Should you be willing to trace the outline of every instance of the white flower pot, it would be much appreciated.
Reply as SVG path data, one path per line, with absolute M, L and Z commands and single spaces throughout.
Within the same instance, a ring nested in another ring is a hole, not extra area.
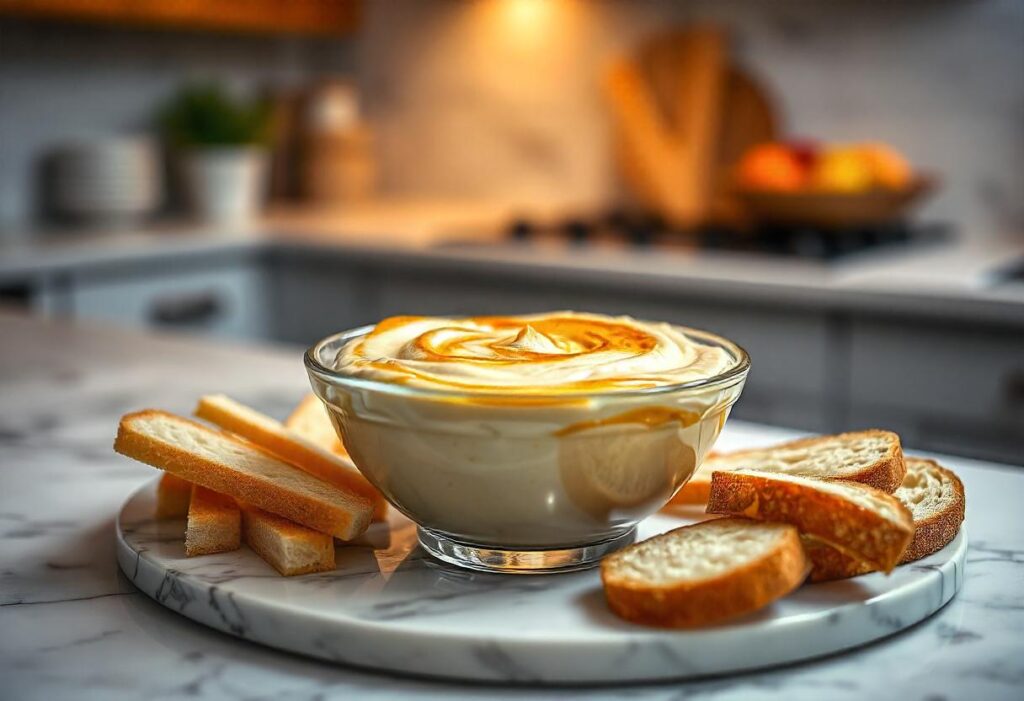
M 182 161 L 186 188 L 194 211 L 202 221 L 218 224 L 239 224 L 253 219 L 260 210 L 267 187 L 267 154 L 262 148 L 226 147 L 224 148 L 198 149 L 186 153 Z

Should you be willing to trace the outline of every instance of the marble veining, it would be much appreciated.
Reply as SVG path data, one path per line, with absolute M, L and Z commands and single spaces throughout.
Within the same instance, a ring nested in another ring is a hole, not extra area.
M 109 451 L 118 414 L 149 405 L 187 413 L 200 393 L 219 390 L 278 414 L 307 389 L 296 349 L 267 350 L 85 327 L 78 328 L 0 316 L 0 669 L 4 699 L 262 698 L 317 699 L 336 697 L 371 699 L 417 698 L 430 699 L 506 698 L 763 699 L 784 695 L 790 699 L 933 698 L 1017 698 L 1024 679 L 1024 523 L 1017 504 L 1024 487 L 1024 471 L 963 459 L 943 459 L 961 475 L 967 489 L 970 544 L 961 592 L 936 615 L 881 642 L 806 663 L 703 680 L 611 688 L 529 688 L 452 683 L 367 671 L 381 659 L 367 650 L 360 665 L 344 666 L 291 655 L 217 632 L 168 609 L 141 593 L 117 567 L 114 518 L 127 495 L 155 476 L 152 470 L 128 462 Z M 367 546 L 340 557 L 349 565 L 363 572 L 437 573 L 430 561 L 402 559 Z M 726 450 L 786 438 L 791 432 L 731 422 L 719 445 Z M 468 580 L 452 576 L 423 594 L 440 597 L 433 605 L 455 605 Z M 279 626 L 279 621 L 239 618 L 234 604 L 218 594 L 216 603 L 228 621 L 245 629 Z M 420 669 L 446 664 L 443 646 L 423 644 L 414 650 Z M 518 607 L 535 592 L 520 591 L 493 618 L 515 626 Z M 339 587 L 332 577 L 312 576 L 301 585 L 323 594 Z M 340 654 L 361 642 L 336 637 L 318 642 Z M 400 620 L 412 630 L 429 631 L 435 616 Z M 205 569 L 235 576 L 216 555 Z M 479 665 L 505 666 L 501 654 L 489 654 Z M 276 585 L 278 577 L 267 571 L 253 580 Z M 628 647 L 607 664 L 621 664 L 633 654 Z M 620 626 L 608 613 L 602 624 Z

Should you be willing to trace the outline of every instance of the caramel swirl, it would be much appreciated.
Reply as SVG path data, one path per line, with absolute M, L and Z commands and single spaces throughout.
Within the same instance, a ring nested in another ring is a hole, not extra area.
M 339 353 L 336 368 L 366 378 L 438 388 L 475 391 L 560 392 L 650 388 L 708 378 L 724 372 L 735 363 L 724 349 L 699 343 L 673 325 L 591 314 L 561 312 L 517 317 L 478 317 L 458 319 L 429 317 L 392 317 L 381 322 L 368 334 L 347 344 Z

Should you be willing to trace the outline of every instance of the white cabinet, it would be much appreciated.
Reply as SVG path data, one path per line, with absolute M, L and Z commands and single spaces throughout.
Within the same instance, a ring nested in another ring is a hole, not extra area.
M 215 265 L 193 262 L 166 262 L 157 267 L 147 264 L 78 273 L 67 277 L 67 313 L 74 318 L 99 320 L 127 326 L 196 332 L 221 337 L 255 339 L 265 337 L 267 328 L 265 293 L 262 271 L 255 261 L 226 261 Z
M 1020 331 L 951 323 L 936 324 L 908 321 L 853 320 L 850 325 L 850 421 L 855 425 L 882 425 L 900 432 L 906 443 L 920 448 L 972 455 L 1019 464 L 1024 458 L 1024 335 Z

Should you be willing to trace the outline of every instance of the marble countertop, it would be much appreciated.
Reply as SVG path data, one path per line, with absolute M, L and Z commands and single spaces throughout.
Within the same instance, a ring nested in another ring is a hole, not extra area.
M 1017 500 L 1024 489 L 1024 468 L 944 457 L 962 476 L 967 490 L 970 543 L 964 588 L 952 603 L 924 623 L 879 643 L 824 659 L 775 670 L 692 682 L 608 688 L 522 689 L 456 684 L 372 673 L 325 664 L 250 644 L 215 632 L 167 610 L 133 588 L 115 563 L 114 517 L 127 495 L 155 473 L 114 454 L 110 447 L 119 414 L 148 405 L 188 413 L 199 393 L 221 390 L 274 415 L 284 416 L 308 387 L 297 348 L 249 347 L 0 315 L 0 595 L 0 671 L 4 699 L 258 698 L 321 699 L 329 697 L 454 699 L 505 698 L 760 699 L 784 694 L 791 699 L 930 698 L 1015 698 L 1024 684 L 1024 524 Z M 793 435 L 787 430 L 730 422 L 719 446 L 728 448 L 765 442 Z
M 722 298 L 841 308 L 862 308 L 1024 324 L 1024 283 L 1000 282 L 999 271 L 1024 259 L 1024 238 L 963 237 L 944 243 L 915 248 L 868 252 L 833 265 L 732 253 L 654 249 L 549 247 L 510 244 L 501 240 L 501 226 L 515 211 L 506 204 L 405 200 L 375 203 L 338 212 L 302 210 L 276 212 L 255 223 L 234 229 L 211 229 L 182 223 L 165 225 L 138 232 L 97 231 L 87 234 L 44 234 L 0 243 L 0 282 L 85 269 L 108 268 L 134 261 L 171 256 L 248 255 L 271 251 L 343 256 L 346 260 L 386 261 L 391 265 L 477 271 L 498 274 L 550 277 L 554 272 L 565 281 L 707 295 Z

